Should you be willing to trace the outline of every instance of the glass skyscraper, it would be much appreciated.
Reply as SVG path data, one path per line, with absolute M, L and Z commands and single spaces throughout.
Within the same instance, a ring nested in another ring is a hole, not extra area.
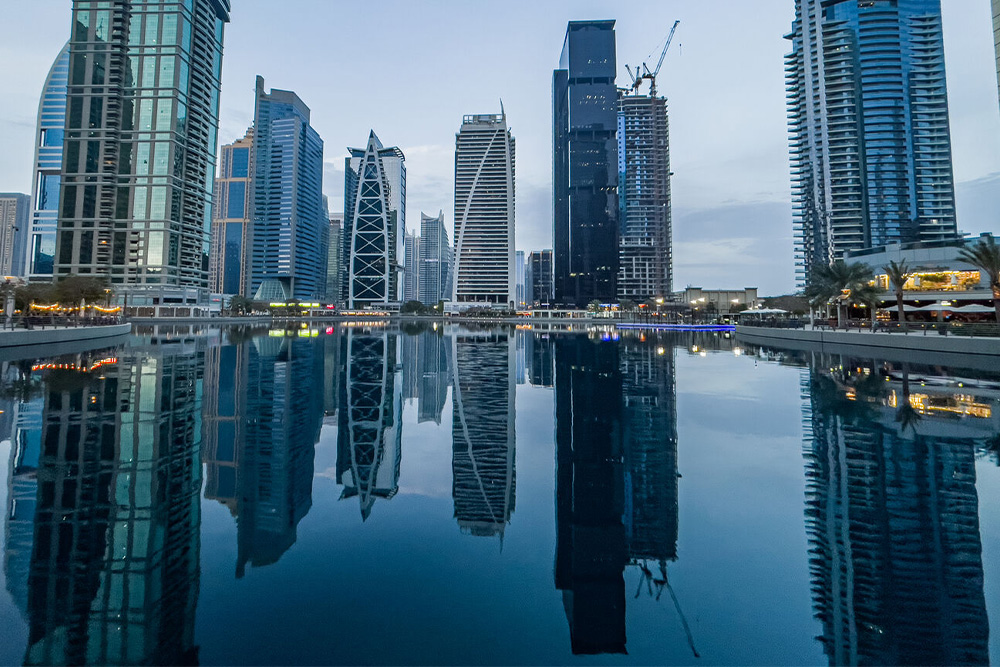
M 59 53 L 48 74 L 40 97 L 36 133 L 34 170 L 32 186 L 32 209 L 27 236 L 27 246 L 24 271 L 31 280 L 46 280 L 52 277 L 55 252 L 60 182 L 60 172 L 62 165 L 66 115 L 66 102 L 69 66 L 69 45 L 67 44 Z
M 0 276 L 22 276 L 24 271 L 25 243 L 29 217 L 30 199 L 28 195 L 20 193 L 0 193 Z
M 940 0 L 902 0 L 898 2 L 841 0 L 796 0 L 796 17 L 789 35 L 793 50 L 785 57 L 791 155 L 797 276 L 801 285 L 807 282 L 812 268 L 842 258 L 845 252 L 892 243 L 947 240 L 957 235 Z
M 350 148 L 350 156 L 345 159 L 345 194 L 344 233 L 346 269 L 345 299 L 350 308 L 360 308 L 370 305 L 398 302 L 402 296 L 405 224 L 406 184 L 405 156 L 398 147 L 385 148 L 375 133 L 371 130 L 366 149 Z
M 434 217 L 421 213 L 421 241 L 419 254 L 420 262 L 419 299 L 424 305 L 435 306 L 439 301 L 451 299 L 453 250 L 449 243 L 443 212 L 439 211 L 438 216 Z
M 207 297 L 209 236 L 216 151 L 224 24 L 229 20 L 230 0 L 192 0 L 170 3 L 148 0 L 74 0 L 65 132 L 55 266 L 55 276 L 74 274 L 108 276 L 119 293 L 130 293 L 129 306 L 160 306 L 169 294 L 193 289 L 199 302 Z
M 602 21 L 574 21 L 569 23 L 558 69 L 553 73 L 553 222 L 555 303 L 583 307 L 595 299 L 608 303 L 615 299 L 618 268 L 618 211 L 617 100 L 614 20 Z
M 245 259 L 246 253 L 246 236 L 249 232 L 251 201 L 250 159 L 253 148 L 253 130 L 251 127 L 242 139 L 220 148 L 220 173 L 215 183 L 211 254 L 209 263 L 210 289 L 213 293 L 246 295 Z
M 323 163 L 323 142 L 310 123 L 310 110 L 294 92 L 275 89 L 266 94 L 263 77 L 258 76 L 256 82 L 256 102 L 254 126 L 253 195 L 253 219 L 249 243 L 251 249 L 249 296 L 265 301 L 320 298 L 326 293 L 327 247 L 330 222 L 324 211 L 322 189 Z

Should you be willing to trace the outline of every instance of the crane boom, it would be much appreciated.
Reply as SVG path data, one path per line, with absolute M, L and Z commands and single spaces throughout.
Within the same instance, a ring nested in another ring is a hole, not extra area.
M 676 20 L 667 38 L 665 45 L 655 69 L 652 73 L 654 77 L 658 74 L 661 68 L 675 32 L 681 20 Z

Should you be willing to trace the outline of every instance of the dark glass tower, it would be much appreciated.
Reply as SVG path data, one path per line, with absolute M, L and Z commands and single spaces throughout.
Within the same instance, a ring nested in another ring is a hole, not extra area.
M 614 20 L 569 22 L 558 70 L 553 73 L 553 195 L 554 287 L 556 304 L 583 307 L 595 299 L 606 303 L 615 299 L 618 268 L 618 215 L 617 100 Z
M 119 293 L 131 292 L 130 306 L 159 306 L 166 291 L 193 290 L 184 297 L 207 299 L 209 234 L 216 155 L 219 98 L 224 24 L 229 20 L 229 0 L 193 0 L 170 3 L 148 0 L 74 0 L 64 143 L 55 266 L 56 277 L 74 274 L 108 276 Z

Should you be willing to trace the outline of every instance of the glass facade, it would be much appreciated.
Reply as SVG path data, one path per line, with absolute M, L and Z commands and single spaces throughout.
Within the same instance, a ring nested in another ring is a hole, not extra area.
M 887 244 L 946 240 L 957 236 L 940 0 L 910 0 L 906 2 L 796 0 L 796 19 L 788 36 L 793 50 L 785 57 L 789 109 L 797 271 L 800 284 L 807 282 L 811 267 L 842 258 L 844 253 Z
M 61 189 L 55 275 L 85 274 L 108 276 L 113 283 L 143 291 L 151 285 L 203 289 L 208 287 L 208 255 L 215 162 L 224 24 L 229 20 L 229 0 L 191 0 L 169 3 L 150 0 L 74 0 Z
M 608 303 L 615 298 L 618 267 L 618 213 L 617 100 L 614 20 L 569 22 L 558 70 L 553 73 L 553 138 L 554 286 L 556 303 L 580 307 L 595 299 Z
M 246 238 L 249 231 L 249 155 L 253 145 L 253 130 L 251 127 L 242 139 L 220 148 L 220 172 L 215 181 L 211 253 L 209 259 L 209 289 L 215 294 L 246 295 Z
M 401 301 L 403 286 L 406 185 L 405 157 L 398 147 L 385 148 L 372 130 L 365 149 L 349 148 L 351 156 L 345 159 L 345 197 L 344 256 L 346 263 L 344 295 L 350 308 Z
M 310 123 L 310 110 L 294 92 L 275 89 L 265 93 L 263 78 L 258 76 L 256 86 L 256 105 L 254 125 L 254 139 L 252 223 L 248 296 L 255 296 L 261 288 L 280 284 L 283 293 L 294 299 L 323 298 L 326 292 L 327 254 L 329 219 L 324 211 L 322 191 L 323 161 L 323 141 Z
M 69 45 L 67 44 L 58 55 L 49 72 L 40 99 L 37 123 L 31 217 L 28 232 L 24 271 L 31 280 L 48 280 L 53 274 L 61 178 L 60 171 L 62 164 L 69 62 Z

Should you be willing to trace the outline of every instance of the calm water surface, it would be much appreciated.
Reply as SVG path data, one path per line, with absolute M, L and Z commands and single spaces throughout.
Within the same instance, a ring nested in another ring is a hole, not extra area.
M 725 334 L 585 333 L 345 327 L 323 331 L 155 330 L 113 350 L 5 365 L 0 386 L 0 501 L 5 509 L 0 584 L 0 664 L 554 663 L 717 664 L 987 663 L 998 650 L 989 622 L 1000 618 L 1000 373 L 974 368 L 952 368 L 743 347 Z

